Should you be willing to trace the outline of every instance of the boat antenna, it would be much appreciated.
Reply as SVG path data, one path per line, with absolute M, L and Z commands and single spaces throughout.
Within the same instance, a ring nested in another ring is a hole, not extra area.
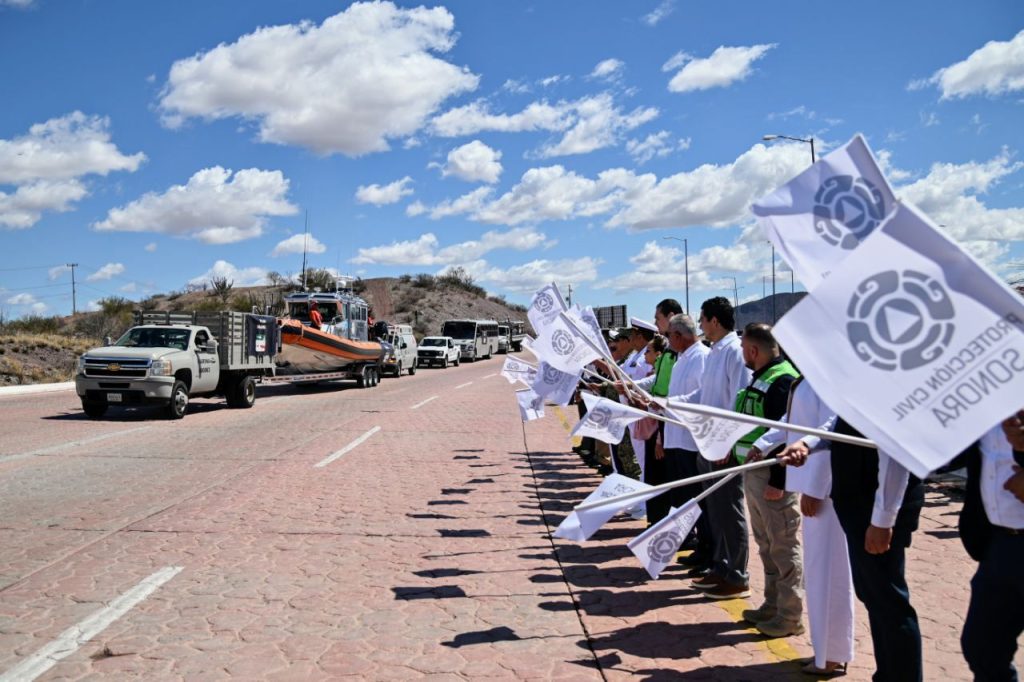
M 305 212 L 305 229 L 304 244 L 302 270 L 302 284 L 304 292 L 308 290 L 307 283 L 307 261 L 308 239 L 308 207 Z

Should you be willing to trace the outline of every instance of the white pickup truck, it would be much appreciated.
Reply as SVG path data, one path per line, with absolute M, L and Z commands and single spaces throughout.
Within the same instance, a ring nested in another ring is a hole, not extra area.
M 460 365 L 461 350 L 452 338 L 447 336 L 428 336 L 420 340 L 417 353 L 417 365 L 422 366 L 437 365 L 447 369 L 449 364 Z
M 231 408 L 249 408 L 256 402 L 256 377 L 273 377 L 276 330 L 276 319 L 234 312 L 194 313 L 136 312 L 134 326 L 113 344 L 88 351 L 80 357 L 75 385 L 85 413 L 92 418 L 102 417 L 110 406 L 162 404 L 169 419 L 181 419 L 185 414 L 191 396 L 223 395 Z

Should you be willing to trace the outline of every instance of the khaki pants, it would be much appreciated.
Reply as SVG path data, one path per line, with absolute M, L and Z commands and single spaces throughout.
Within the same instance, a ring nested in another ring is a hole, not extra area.
M 752 533 L 757 544 L 765 575 L 765 604 L 775 609 L 779 617 L 788 622 L 800 621 L 803 608 L 801 543 L 799 534 L 801 517 L 798 505 L 798 495 L 787 491 L 779 501 L 768 501 L 764 499 L 764 490 L 768 486 L 769 474 L 768 467 L 744 472 L 744 490 L 750 516 Z

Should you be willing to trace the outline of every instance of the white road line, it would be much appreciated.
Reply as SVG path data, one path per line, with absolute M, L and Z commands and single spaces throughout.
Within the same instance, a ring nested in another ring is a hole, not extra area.
M 456 386 L 455 389 L 460 389 L 470 385 L 475 382 L 472 381 Z
M 350 443 L 340 450 L 330 455 L 313 466 L 316 468 L 324 467 L 339 458 L 359 445 L 376 433 L 381 430 L 381 426 L 375 426 L 358 438 Z
M 0 388 L 0 398 L 4 397 L 13 396 L 71 390 L 75 388 L 75 382 L 60 382 L 62 383 L 41 384 L 10 386 Z
M 496 373 L 491 373 L 493 374 L 489 374 L 481 378 L 484 379 L 489 378 L 499 375 Z
M 67 629 L 52 642 L 30 656 L 15 667 L 0 675 L 0 682 L 30 682 L 54 666 L 62 659 L 74 653 L 85 643 L 97 635 L 164 584 L 182 571 L 184 567 L 166 567 L 146 578 L 140 583 L 85 619 Z
M 437 398 L 439 396 L 432 396 L 413 406 L 409 409 L 417 409 L 422 406 Z
M 114 437 L 142 431 L 152 427 L 147 426 L 132 429 L 102 434 L 88 438 L 64 443 L 24 453 L 9 455 L 0 455 L 0 463 L 19 459 L 48 454 L 72 447 L 84 445 Z

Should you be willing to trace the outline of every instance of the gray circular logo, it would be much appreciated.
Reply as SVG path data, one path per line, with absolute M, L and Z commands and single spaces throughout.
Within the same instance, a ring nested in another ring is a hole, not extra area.
M 683 539 L 677 530 L 671 529 L 657 534 L 648 545 L 647 552 L 650 558 L 655 561 L 661 563 L 666 563 L 671 561 L 679 547 L 683 543 Z
M 711 417 L 704 415 L 690 413 L 685 420 L 693 436 L 698 439 L 703 439 L 708 437 L 712 431 L 714 423 Z
M 587 419 L 591 422 L 598 428 L 605 428 L 611 420 L 611 412 L 607 407 L 599 406 L 587 412 Z
M 549 365 L 545 364 L 543 368 L 542 380 L 547 384 L 552 385 L 557 384 L 560 380 L 563 373 L 557 369 Z
M 552 336 L 552 346 L 555 352 L 563 356 L 569 356 L 574 350 L 576 345 L 572 335 L 561 329 L 557 329 Z
M 814 229 L 820 237 L 830 244 L 847 250 L 852 249 L 878 226 L 886 214 L 885 202 L 880 191 L 869 181 L 861 177 L 842 175 L 826 179 L 815 194 L 813 212 Z
M 911 270 L 900 272 L 893 270 L 879 273 L 862 281 L 851 298 L 847 311 L 848 316 L 847 331 L 851 345 L 860 359 L 872 366 L 887 371 L 916 369 L 932 362 L 941 356 L 951 341 L 955 328 L 953 324 L 954 308 L 947 292 L 942 284 L 926 274 Z
M 538 294 L 534 302 L 534 307 L 542 313 L 547 313 L 554 307 L 554 301 L 551 295 L 546 291 Z

